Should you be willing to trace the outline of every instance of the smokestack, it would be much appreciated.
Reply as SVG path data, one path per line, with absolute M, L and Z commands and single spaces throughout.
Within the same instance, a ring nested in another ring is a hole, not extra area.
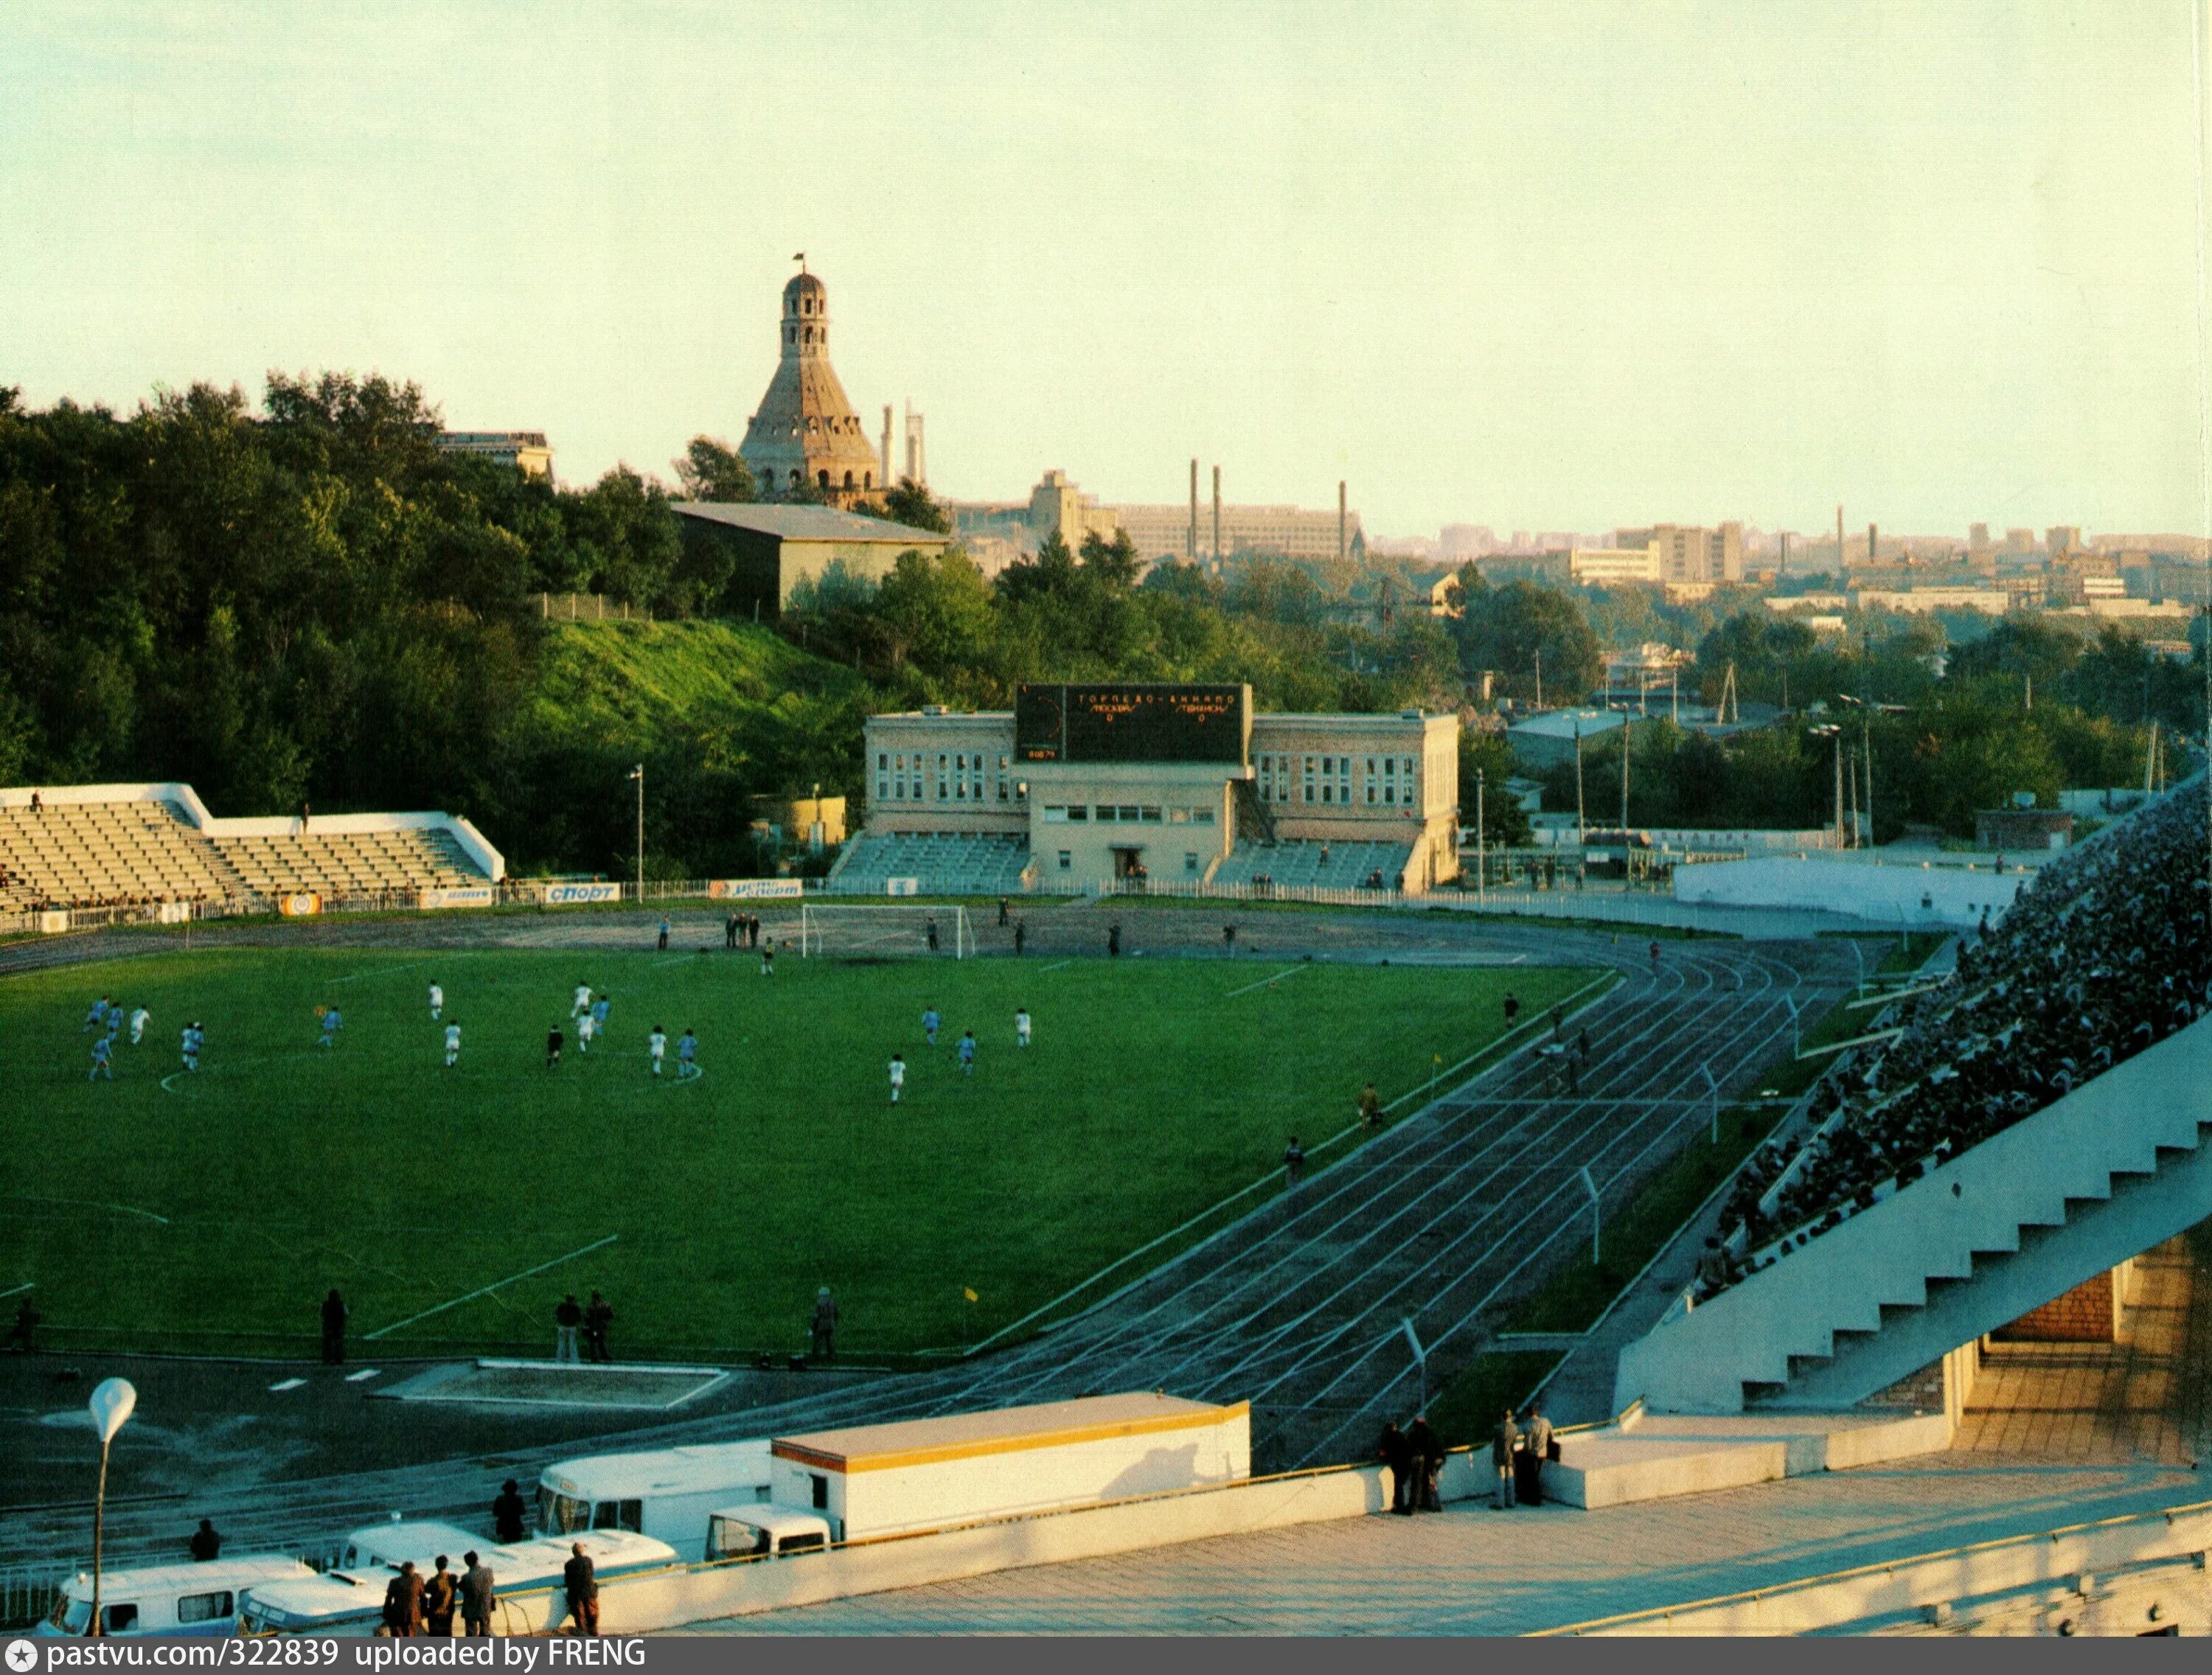
M 1844 568 L 1844 506 L 1839 502 L 1837 508 L 1836 530 L 1836 567 L 1839 573 Z
M 886 491 L 895 486 L 893 443 L 893 407 L 887 404 L 883 408 L 880 479 L 883 487 Z
M 1339 488 L 1337 527 L 1337 559 L 1342 563 L 1348 556 L 1346 482 L 1340 479 Z
M 1878 526 L 1870 522 L 1868 532 L 1868 561 L 1870 566 L 1876 562 L 1878 558 Z
M 923 416 L 913 410 L 909 402 L 905 413 L 906 474 L 917 486 L 927 486 L 923 422 Z
M 1212 469 L 1212 555 L 1215 565 L 1218 569 L 1222 558 L 1220 468 L 1217 464 Z
M 1778 574 L 1786 575 L 1789 570 L 1790 553 L 1790 534 L 1785 531 L 1780 534 L 1780 550 Z
M 1187 554 L 1191 561 L 1197 562 L 1200 557 L 1199 539 L 1199 463 L 1194 456 L 1190 462 L 1188 535 Z

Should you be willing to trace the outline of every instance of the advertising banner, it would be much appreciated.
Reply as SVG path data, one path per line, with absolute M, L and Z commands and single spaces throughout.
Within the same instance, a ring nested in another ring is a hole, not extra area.
M 418 891 L 418 907 L 427 909 L 481 907 L 492 906 L 495 901 L 495 888 L 489 884 L 480 885 L 429 889 Z
M 544 888 L 543 899 L 547 905 L 573 905 L 620 901 L 623 887 L 620 883 L 609 881 L 549 883 Z
M 162 924 L 179 924 L 189 922 L 191 915 L 191 903 L 185 901 L 168 901 L 160 904 L 157 921 Z
M 299 892 L 279 896 L 277 903 L 279 913 L 286 916 L 313 916 L 320 913 L 322 903 L 319 894 L 309 892 Z
M 799 898 L 804 893 L 803 881 L 796 879 L 752 878 L 709 881 L 708 896 L 718 899 Z
M 896 896 L 908 896 L 918 895 L 920 882 L 918 877 L 888 877 L 885 882 L 887 895 Z
M 55 934 L 66 932 L 70 929 L 71 915 L 66 910 L 45 910 L 37 914 L 38 929 L 41 934 Z

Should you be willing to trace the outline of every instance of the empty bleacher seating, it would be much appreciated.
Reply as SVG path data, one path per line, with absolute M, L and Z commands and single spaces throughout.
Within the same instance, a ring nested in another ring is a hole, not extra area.
M 1212 882 L 1217 885 L 1269 885 L 1277 889 L 1356 889 L 1373 887 L 1379 874 L 1382 889 L 1396 889 L 1412 853 L 1409 845 L 1373 841 L 1322 842 L 1312 841 L 1285 841 L 1271 845 L 1239 842 L 1217 869 Z
M 914 878 L 921 893 L 942 895 L 1006 895 L 1021 889 L 1021 876 L 1030 857 L 1027 844 L 1019 837 L 976 833 L 878 833 L 864 831 L 849 842 L 829 882 L 831 889 L 849 894 L 884 895 L 889 879 Z
M 305 830 L 276 836 L 210 835 L 191 823 L 173 801 L 143 798 L 100 803 L 46 802 L 38 810 L 16 802 L 0 807 L 0 913 L 38 908 L 118 907 L 171 901 L 240 903 L 307 891 L 339 901 L 483 883 L 486 877 L 446 829 Z

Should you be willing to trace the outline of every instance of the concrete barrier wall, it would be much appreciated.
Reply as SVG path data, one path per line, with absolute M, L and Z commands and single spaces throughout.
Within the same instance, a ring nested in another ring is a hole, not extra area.
M 1381 1467 L 1348 1467 L 1310 1475 L 1267 1479 L 949 1530 L 858 1543 L 798 1557 L 692 1567 L 612 1581 L 601 1589 L 601 1630 L 607 1634 L 643 1633 L 1042 1564 L 1055 1563 L 1382 1512 L 1389 1502 Z M 546 1632 L 557 1625 L 566 1605 L 558 1591 L 508 1596 L 505 1633 Z M 1479 1483 L 1464 1450 L 1449 1457 L 1438 1486 L 1443 1499 L 1468 1499 Z M 1480 1487 L 1488 1490 L 1486 1453 Z
M 1885 865 L 1847 859 L 1767 857 L 1677 868 L 1674 875 L 1674 899 L 1684 903 L 1827 911 L 1892 926 L 1972 928 L 1986 911 L 1994 921 L 2033 878 L 2029 873 Z

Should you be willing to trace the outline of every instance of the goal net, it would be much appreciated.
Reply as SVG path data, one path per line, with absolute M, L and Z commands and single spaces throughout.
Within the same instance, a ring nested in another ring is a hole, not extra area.
M 897 904 L 809 904 L 802 906 L 800 918 L 800 951 L 805 957 L 853 957 L 938 956 L 963 959 L 975 950 L 965 907 Z

